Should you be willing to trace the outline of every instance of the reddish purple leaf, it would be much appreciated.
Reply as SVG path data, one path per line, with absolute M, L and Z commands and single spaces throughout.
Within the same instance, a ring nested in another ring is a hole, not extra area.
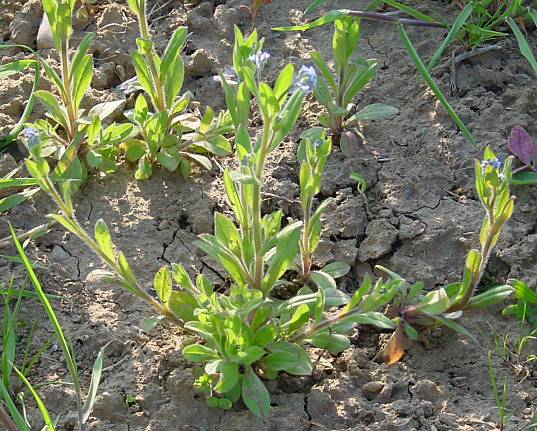
M 516 126 L 512 130 L 508 140 L 508 147 L 511 152 L 518 157 L 519 160 L 526 165 L 531 166 L 535 166 L 537 163 L 537 145 L 533 139 L 522 127 Z

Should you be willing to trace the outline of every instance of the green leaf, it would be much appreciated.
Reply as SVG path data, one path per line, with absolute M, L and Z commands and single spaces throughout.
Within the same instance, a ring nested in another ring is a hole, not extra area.
M 404 329 L 405 333 L 409 339 L 416 341 L 418 340 L 419 335 L 416 329 L 410 325 L 409 324 L 405 324 Z
M 147 148 L 145 142 L 141 140 L 137 139 L 128 139 L 122 143 L 120 147 L 125 152 L 125 156 L 128 161 L 133 162 L 139 160 L 142 156 L 146 154 Z
M 236 353 L 240 364 L 245 365 L 249 365 L 257 361 L 265 355 L 266 351 L 262 348 L 258 346 L 249 346 L 242 350 Z
M 72 84 L 73 104 L 77 112 L 81 102 L 88 90 L 90 86 L 92 80 L 93 74 L 93 58 L 89 55 L 85 55 L 80 64 L 79 68 L 73 71 Z
M 382 313 L 373 311 L 366 312 L 353 315 L 344 318 L 346 321 L 350 321 L 359 324 L 365 324 L 375 326 L 382 329 L 392 329 L 396 326 L 394 322 Z
M 339 334 L 322 333 L 314 336 L 310 339 L 304 341 L 310 342 L 313 346 L 327 350 L 331 353 L 338 353 L 343 351 L 350 347 L 350 341 L 345 335 Z
M 164 90 L 165 96 L 166 106 L 171 108 L 171 107 L 178 96 L 183 84 L 184 78 L 184 64 L 183 59 L 178 55 L 174 62 L 172 67 L 168 73 L 168 75 L 164 77 Z
M 63 353 L 75 391 L 81 392 L 81 387 L 77 369 L 76 361 L 69 342 L 65 336 L 60 323 L 36 275 L 34 270 L 23 249 L 11 225 L 10 226 L 10 231 L 19 255 L 22 260 L 29 278 L 33 285 L 39 297 L 41 303 L 53 328 Z M 50 431 L 55 430 L 44 405 L 35 391 L 21 373 L 15 367 L 14 369 L 28 387 L 35 399 Z
M 197 344 L 193 344 L 185 347 L 182 352 L 182 354 L 188 361 L 193 362 L 205 362 L 216 359 L 220 358 L 216 351 L 205 346 Z
M 184 155 L 202 167 L 208 170 L 212 170 L 212 164 L 209 158 L 200 154 L 190 153 Z
M 268 293 L 273 287 L 276 282 L 284 273 L 289 267 L 293 261 L 298 251 L 298 242 L 300 235 L 300 231 L 301 223 L 294 223 L 284 228 L 277 236 L 278 242 L 276 247 L 276 251 L 273 257 L 271 258 L 265 279 L 263 282 L 263 290 Z
M 336 289 L 336 283 L 333 277 L 327 273 L 320 271 L 312 271 L 310 274 L 310 278 L 316 283 L 319 288 L 324 290 L 331 289 Z
M 97 116 L 100 120 L 104 120 L 120 108 L 125 105 L 126 101 L 125 99 L 103 102 L 93 106 L 88 113 L 89 117 Z
M 242 391 L 242 398 L 249 410 L 256 416 L 261 417 L 259 416 L 268 417 L 270 410 L 270 396 L 266 387 L 250 366 L 245 368 L 245 372 L 243 376 Z
M 167 264 L 159 269 L 154 278 L 154 287 L 160 301 L 165 304 L 169 301 L 172 291 L 172 282 L 170 273 Z
M 138 168 L 135 174 L 135 178 L 138 180 L 147 179 L 151 177 L 152 175 L 152 166 L 148 156 L 145 154 L 139 159 Z
M 222 360 L 217 367 L 217 369 L 220 373 L 220 377 L 218 382 L 214 388 L 216 392 L 223 394 L 233 389 L 239 382 L 240 378 L 239 369 L 239 365 L 235 363 L 228 361 Z
M 45 405 L 40 397 L 33 387 L 23 374 L 14 366 L 14 369 L 20 378 L 27 387 L 35 400 L 48 431 L 55 431 L 56 429 L 48 411 Z
M 307 304 L 303 304 L 297 307 L 291 319 L 288 323 L 289 324 L 287 333 L 290 335 L 305 325 L 309 321 L 310 315 L 310 308 Z
M 531 304 L 537 305 L 537 292 L 528 287 L 526 283 L 519 280 L 513 279 L 508 281 L 512 285 L 517 299 L 523 301 L 527 302 Z
M 316 66 L 320 71 L 322 75 L 332 90 L 332 91 L 336 91 L 337 85 L 333 75 L 330 69 L 318 51 L 312 51 L 310 54 L 312 60 Z
M 499 303 L 508 296 L 513 293 L 513 287 L 506 285 L 502 285 L 491 288 L 480 294 L 474 296 L 469 300 L 468 305 L 469 308 L 482 308 Z
M 115 261 L 115 255 L 114 248 L 109 230 L 104 220 L 100 219 L 96 222 L 94 230 L 95 238 L 101 252 L 111 261 Z
M 270 325 L 263 326 L 256 331 L 254 335 L 253 343 L 262 347 L 264 347 L 268 344 L 274 341 L 277 335 L 277 330 L 275 324 L 268 324 Z
M 422 282 L 415 282 L 410 288 L 407 295 L 407 301 L 410 302 L 417 298 L 420 293 L 424 290 L 425 286 L 426 285 Z M 450 296 L 449 293 L 448 296 Z
M 25 419 L 22 415 L 18 410 L 12 398 L 10 393 L 4 385 L 0 379 L 0 397 L 4 402 L 15 425 L 14 430 L 23 431 L 31 431 L 31 428 L 27 424 Z
M 84 403 L 82 414 L 83 412 L 83 423 L 87 422 L 92 412 L 93 408 L 96 398 L 98 392 L 104 360 L 104 356 L 105 350 L 109 343 L 100 349 L 96 359 L 93 366 L 91 379 L 85 404 Z
M 399 114 L 399 110 L 395 107 L 380 103 L 374 103 L 363 108 L 356 114 L 347 121 L 378 120 L 393 117 Z
M 157 98 L 156 91 L 153 85 L 149 72 L 149 68 L 144 58 L 141 54 L 136 51 L 131 52 L 131 56 L 138 80 L 139 83 L 142 87 L 149 95 L 153 103 L 153 105 L 157 106 Z
M 336 288 L 329 288 L 327 289 L 322 289 L 324 294 L 325 306 L 329 308 L 331 307 L 335 307 L 343 305 L 348 304 L 350 299 L 348 295 L 340 290 Z
M 277 341 L 268 346 L 269 353 L 262 361 L 263 366 L 272 370 L 280 371 L 284 371 L 290 374 L 296 375 L 307 376 L 311 375 L 313 369 L 313 365 L 309 354 L 300 346 L 284 341 Z
M 478 343 L 477 339 L 465 328 L 462 326 L 456 323 L 451 319 L 449 319 L 439 315 L 430 315 L 430 317 L 431 317 L 449 328 L 461 334 L 466 336 L 471 339 L 477 343 Z
M 232 245 L 236 245 L 240 244 L 241 240 L 239 231 L 231 219 L 220 213 L 216 212 L 215 215 L 215 236 L 224 244 L 231 248 Z
M 471 15 L 474 10 L 475 5 L 473 2 L 469 2 L 460 13 L 457 17 L 447 36 L 440 45 L 435 51 L 431 58 L 427 67 L 428 71 L 432 71 L 437 64 L 442 55 L 445 50 L 458 35 L 468 19 Z
M 291 87 L 293 83 L 294 71 L 294 66 L 290 63 L 283 68 L 278 77 L 274 86 L 274 97 L 278 100 L 281 105 L 282 102 L 282 97 L 286 95 Z
M 23 202 L 36 193 L 41 189 L 37 188 L 35 189 L 28 190 L 13 194 L 6 197 L 0 199 L 0 212 L 8 211 L 9 209 L 13 208 Z
M 347 106 L 358 93 L 371 81 L 372 81 L 375 76 L 378 63 L 375 61 L 369 60 L 366 66 L 359 68 L 354 77 L 350 81 L 344 93 L 342 106 Z
M 515 173 L 512 177 L 511 184 L 516 185 L 533 185 L 537 184 L 537 172 L 523 171 Z
M 199 306 L 198 302 L 194 296 L 190 293 L 181 291 L 172 291 L 168 302 L 167 303 L 167 307 L 172 311 L 174 315 L 181 319 L 183 322 L 187 322 L 195 320 L 195 311 Z
M 179 153 L 175 151 L 173 147 L 169 149 L 165 148 L 161 148 L 157 155 L 157 159 L 161 165 L 165 167 L 168 171 L 174 172 L 178 167 L 181 161 L 181 157 Z
M 420 311 L 426 313 L 430 315 L 436 315 L 442 313 L 447 310 L 451 306 L 451 302 L 444 289 L 440 288 L 436 290 L 428 293 L 416 307 Z
M 34 60 L 27 59 L 23 60 L 17 60 L 6 64 L 0 65 L 0 78 L 5 78 L 17 73 L 19 73 L 31 67 L 36 67 L 34 66 L 38 63 Z
M 54 95 L 48 91 L 44 90 L 39 90 L 35 92 L 35 96 L 41 100 L 46 106 L 49 112 L 52 116 L 62 127 L 67 128 L 68 121 L 66 116 L 60 106 L 58 101 Z
M 467 294 L 468 290 L 472 288 L 475 284 L 480 274 L 480 270 L 482 257 L 480 253 L 476 250 L 472 249 L 468 254 L 465 265 L 465 270 L 463 276 L 463 278 L 459 292 L 457 296 L 454 300 L 454 304 L 455 304 L 462 300 Z
M 350 269 L 349 265 L 343 262 L 333 262 L 328 264 L 322 268 L 321 272 L 327 274 L 333 278 L 336 279 L 344 276 L 348 273 Z
M 521 54 L 527 59 L 531 66 L 535 75 L 537 76 L 537 61 L 526 39 L 521 31 L 518 26 L 513 19 L 509 17 L 504 21 L 509 25 L 515 36 L 517 40 Z
M 161 60 L 160 69 L 160 75 L 162 80 L 166 82 L 166 80 L 171 79 L 174 74 L 170 74 L 170 70 L 175 69 L 176 65 L 176 61 L 180 60 L 181 64 L 183 63 L 180 55 L 186 41 L 187 35 L 187 27 L 178 27 L 175 31 L 166 48 Z M 180 77 L 181 82 L 180 89 L 182 85 L 182 77 Z

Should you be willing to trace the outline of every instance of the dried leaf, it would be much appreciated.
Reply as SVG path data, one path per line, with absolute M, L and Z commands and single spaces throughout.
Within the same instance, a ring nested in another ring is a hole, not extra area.
M 383 350 L 382 355 L 385 362 L 389 365 L 395 364 L 400 361 L 403 356 L 405 352 L 406 344 L 406 339 L 403 327 L 399 325 Z

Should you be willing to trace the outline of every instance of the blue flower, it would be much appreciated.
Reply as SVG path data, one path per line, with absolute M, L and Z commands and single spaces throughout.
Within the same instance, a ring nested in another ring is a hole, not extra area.
M 256 66 L 256 67 L 259 71 L 263 69 L 267 62 L 270 57 L 270 53 L 262 51 L 259 51 L 249 56 L 249 61 L 253 62 Z
M 317 75 L 314 67 L 308 66 L 303 65 L 299 71 L 294 83 L 293 91 L 302 91 L 308 93 L 314 90 L 316 86 L 317 82 Z
M 27 145 L 29 148 L 33 148 L 40 144 L 40 135 L 39 131 L 32 127 L 26 127 L 21 134 L 21 137 L 25 140 Z
M 502 169 L 503 165 L 503 162 L 497 158 L 493 159 L 486 159 L 481 161 L 482 174 L 485 175 L 487 166 L 497 170 Z
M 227 66 L 222 73 L 223 78 L 228 85 L 237 85 L 238 83 L 238 76 L 234 68 Z M 222 83 L 222 79 L 221 76 L 217 75 L 213 77 L 214 81 Z

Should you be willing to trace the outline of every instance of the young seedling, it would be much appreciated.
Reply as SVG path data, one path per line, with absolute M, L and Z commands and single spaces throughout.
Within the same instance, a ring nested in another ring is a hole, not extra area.
M 326 138 L 326 134 L 322 128 L 311 129 L 301 135 L 303 139 L 298 150 L 298 158 L 301 162 L 299 178 L 300 188 L 300 198 L 303 216 L 303 222 L 302 233 L 300 242 L 301 262 L 301 274 L 304 279 L 307 279 L 310 273 L 313 262 L 312 257 L 320 241 L 321 227 L 321 216 L 324 211 L 333 200 L 330 198 L 325 200 L 319 205 L 315 211 L 313 207 L 315 196 L 320 192 L 323 173 L 329 155 L 331 151 L 331 138 Z
M 333 50 L 334 62 L 334 73 L 329 67 L 318 51 L 312 51 L 311 57 L 321 74 L 317 87 L 314 92 L 316 99 L 328 110 L 327 114 L 321 115 L 319 121 L 322 125 L 330 130 L 336 144 L 339 144 L 343 131 L 356 127 L 359 121 L 384 119 L 397 115 L 399 111 L 394 107 L 379 103 L 366 106 L 352 116 L 351 114 L 355 108 L 353 101 L 358 94 L 374 79 L 377 66 L 376 60 L 367 60 L 360 58 L 353 61 L 352 57 L 357 48 L 360 37 L 360 20 L 349 16 L 334 20 Z
M 231 145 L 223 135 L 231 131 L 229 117 L 223 114 L 215 116 L 213 110 L 207 109 L 201 121 L 191 114 L 185 114 L 191 98 L 189 93 L 179 96 L 184 80 L 184 64 L 181 53 L 186 42 L 187 34 L 187 27 L 180 27 L 174 33 L 161 57 L 157 54 L 150 36 L 146 10 L 146 0 L 129 0 L 129 6 L 138 19 L 141 36 L 137 39 L 138 50 L 131 53 L 138 81 L 145 93 L 138 97 L 133 111 L 126 113 L 127 118 L 138 128 L 140 139 L 127 139 L 121 146 L 125 152 L 128 161 L 138 161 L 138 168 L 135 175 L 137 179 L 146 179 L 151 177 L 154 164 L 158 162 L 170 171 L 179 170 L 183 176 L 189 176 L 191 169 L 191 163 L 194 162 L 207 169 L 211 169 L 212 165 L 207 153 L 222 156 L 231 153 Z M 145 96 L 149 96 L 150 106 Z
M 464 327 L 455 322 L 464 311 L 474 308 L 480 308 L 496 304 L 512 293 L 513 288 L 508 285 L 497 286 L 476 295 L 476 291 L 492 251 L 506 222 L 510 219 L 514 209 L 514 197 L 510 196 L 511 168 L 512 158 L 507 158 L 502 165 L 490 148 L 486 148 L 483 162 L 476 161 L 475 168 L 477 194 L 486 212 L 480 233 L 481 250 L 472 249 L 468 254 L 462 281 L 449 284 L 443 287 L 424 294 L 425 285 L 420 282 L 410 285 L 405 283 L 394 303 L 398 325 L 384 352 L 388 363 L 398 362 L 405 351 L 406 337 L 416 340 L 418 335 L 414 325 L 429 326 L 440 324 L 473 338 Z M 382 267 L 377 267 L 389 274 L 392 280 L 403 280 L 400 276 Z
M 511 153 L 515 155 L 522 165 L 513 170 L 512 184 L 525 185 L 537 184 L 537 144 L 531 136 L 521 127 L 518 126 L 513 128 L 508 139 L 508 148 Z
M 246 39 L 237 28 L 234 52 L 234 80 L 229 73 L 221 76 L 236 137 L 237 171 L 224 171 L 225 190 L 235 219 L 220 213 L 215 213 L 215 235 L 204 234 L 196 244 L 227 271 L 229 278 L 226 289 L 217 288 L 201 273 L 193 281 L 182 265 L 163 266 L 154 277 L 156 299 L 139 285 L 123 253 L 114 248 L 108 228 L 102 219 L 97 222 L 94 236 L 90 236 L 77 221 L 69 194 L 58 192 L 48 176 L 49 169 L 38 144 L 31 148 L 32 159 L 26 162 L 28 170 L 60 208 L 60 213 L 50 216 L 78 237 L 103 260 L 109 269 L 94 271 L 93 278 L 119 285 L 148 303 L 159 316 L 144 322 L 144 328 L 148 330 L 164 319 L 199 336 L 204 341 L 183 348 L 183 353 L 188 360 L 205 366 L 195 385 L 206 395 L 209 405 L 226 409 L 241 398 L 255 415 L 267 415 L 270 408 L 270 397 L 262 378 L 275 379 L 281 370 L 294 375 L 309 375 L 314 366 L 304 346 L 308 344 L 336 353 L 345 349 L 351 344 L 346 335 L 356 323 L 369 324 L 388 329 L 394 328 L 394 322 L 377 311 L 394 298 L 403 282 L 396 280 L 385 283 L 381 280 L 375 285 L 367 277 L 352 297 L 339 290 L 327 270 L 316 292 L 304 285 L 295 297 L 285 300 L 274 296 L 274 288 L 286 282 L 285 274 L 299 256 L 301 222 L 290 223 L 282 228 L 282 210 L 263 215 L 261 209 L 262 186 L 266 160 L 281 144 L 296 123 L 306 94 L 314 89 L 316 78 L 314 70 L 304 67 L 296 74 L 292 65 L 285 66 L 272 87 L 262 80 L 262 67 L 269 57 L 262 50 L 263 43 L 254 32 Z M 263 123 L 262 131 L 253 139 L 247 129 L 252 97 L 256 99 Z M 317 173 L 323 171 L 315 160 L 328 154 L 329 140 L 323 139 L 320 154 L 315 154 L 310 142 L 309 162 Z
M 115 170 L 117 151 L 110 151 L 111 142 L 115 144 L 130 134 L 134 127 L 113 124 L 101 131 L 101 122 L 123 103 L 123 101 L 104 102 L 95 106 L 87 112 L 80 108 L 83 99 L 90 87 L 93 75 L 93 57 L 88 53 L 94 34 L 89 32 L 79 44 L 74 53 L 70 52 L 71 39 L 73 34 L 72 17 L 75 5 L 75 0 L 43 0 L 43 8 L 49 21 L 54 47 L 59 52 L 60 64 L 60 73 L 36 52 L 25 46 L 20 46 L 31 52 L 35 59 L 21 60 L 7 65 L 7 72 L 35 65 L 37 71 L 42 69 L 56 91 L 38 90 L 33 92 L 23 117 L 26 121 L 35 96 L 47 109 L 48 120 L 37 120 L 23 131 L 21 138 L 27 141 L 38 140 L 43 143 L 43 155 L 52 156 L 58 161 L 55 171 L 55 177 L 72 180 L 69 187 L 77 188 L 87 177 L 87 167 L 99 169 L 108 172 Z M 40 82 L 37 78 L 34 87 Z

